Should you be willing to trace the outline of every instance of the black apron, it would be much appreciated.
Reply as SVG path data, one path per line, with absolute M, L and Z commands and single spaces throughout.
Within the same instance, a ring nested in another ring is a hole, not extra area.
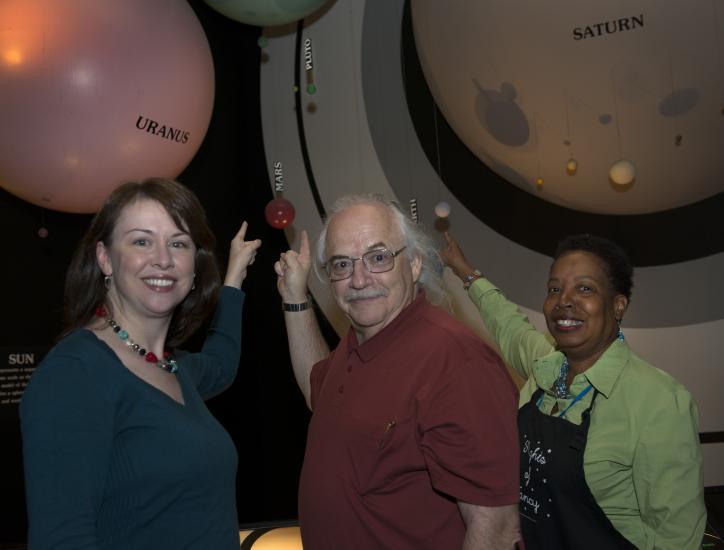
M 522 532 L 526 550 L 576 550 L 580 549 L 595 550 L 630 549 L 636 548 L 617 531 L 596 502 L 585 480 L 583 465 L 583 459 L 590 423 L 590 413 L 599 392 L 595 391 L 590 407 L 582 414 L 582 423 L 577 425 L 557 416 L 549 416 L 538 409 L 537 403 L 543 392 L 539 387 L 529 402 L 519 410 L 518 424 L 521 449 L 520 472 L 520 511 Z

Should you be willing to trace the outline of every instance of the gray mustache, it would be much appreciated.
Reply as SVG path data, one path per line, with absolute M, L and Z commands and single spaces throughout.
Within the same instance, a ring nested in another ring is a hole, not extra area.
M 358 290 L 352 289 L 346 291 L 344 297 L 346 301 L 350 301 L 362 299 L 368 299 L 383 296 L 387 296 L 388 292 L 384 289 L 373 288 L 371 289 L 362 289 Z

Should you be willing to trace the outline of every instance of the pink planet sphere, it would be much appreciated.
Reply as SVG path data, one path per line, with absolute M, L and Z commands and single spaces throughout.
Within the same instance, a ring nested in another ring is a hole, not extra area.
M 111 190 L 123 182 L 155 176 L 175 178 L 193 158 L 208 129 L 214 98 L 214 71 L 210 48 L 200 23 L 188 2 L 176 0 L 3 0 L 0 4 L 0 121 L 0 186 L 20 198 L 49 209 L 81 213 L 96 211 Z

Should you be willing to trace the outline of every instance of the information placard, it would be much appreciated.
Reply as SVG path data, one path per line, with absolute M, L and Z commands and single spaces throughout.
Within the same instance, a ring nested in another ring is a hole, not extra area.
M 24 347 L 0 348 L 0 415 L 5 417 L 17 415 L 17 407 L 27 384 L 37 365 L 50 349 L 47 345 L 40 347 Z

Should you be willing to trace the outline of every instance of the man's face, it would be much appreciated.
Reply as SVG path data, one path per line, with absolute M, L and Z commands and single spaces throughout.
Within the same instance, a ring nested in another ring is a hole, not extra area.
M 349 278 L 331 283 L 334 298 L 353 326 L 359 343 L 363 343 L 388 325 L 415 298 L 415 284 L 421 272 L 421 262 L 419 258 L 410 259 L 405 250 L 394 260 L 394 268 L 382 273 L 371 273 L 361 260 L 353 262 L 353 274 Z M 349 208 L 335 215 L 329 223 L 326 244 L 326 260 L 342 256 L 357 258 L 370 251 L 384 248 L 395 252 L 406 245 L 396 221 L 384 206 L 373 204 L 361 204 Z

